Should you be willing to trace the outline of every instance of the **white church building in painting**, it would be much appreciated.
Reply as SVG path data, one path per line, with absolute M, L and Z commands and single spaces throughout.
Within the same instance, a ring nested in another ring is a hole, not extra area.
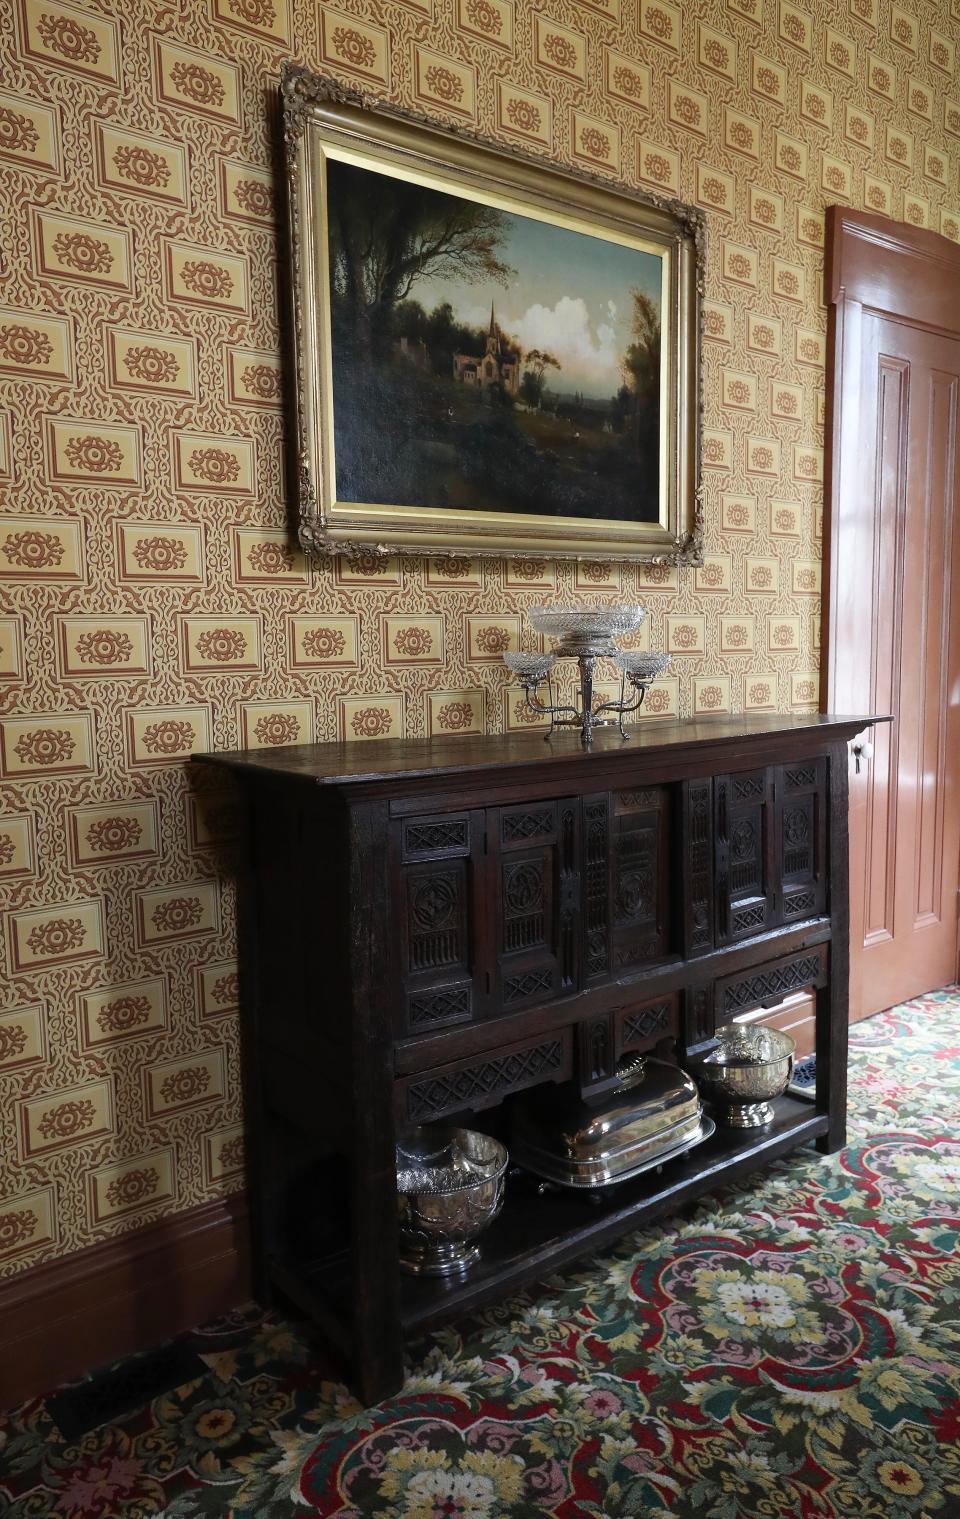
M 512 397 L 518 393 L 520 381 L 521 352 L 510 344 L 497 323 L 493 303 L 484 354 L 480 356 L 455 353 L 453 357 L 453 378 L 465 385 L 484 391 L 497 384 Z

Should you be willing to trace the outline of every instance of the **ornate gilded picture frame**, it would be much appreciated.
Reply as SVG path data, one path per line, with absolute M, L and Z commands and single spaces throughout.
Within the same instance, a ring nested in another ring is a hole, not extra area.
M 704 223 L 699 210 L 558 169 L 412 118 L 290 64 L 281 76 L 291 232 L 300 536 L 307 550 L 594 558 L 697 564 L 702 556 L 703 526 L 700 490 L 701 334 Z

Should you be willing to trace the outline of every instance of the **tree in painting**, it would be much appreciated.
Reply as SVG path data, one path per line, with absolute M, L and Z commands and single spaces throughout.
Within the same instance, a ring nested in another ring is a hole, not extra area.
M 343 501 L 632 520 L 656 520 L 659 507 L 660 350 L 659 261 L 656 256 L 332 159 L 326 166 L 337 497 Z

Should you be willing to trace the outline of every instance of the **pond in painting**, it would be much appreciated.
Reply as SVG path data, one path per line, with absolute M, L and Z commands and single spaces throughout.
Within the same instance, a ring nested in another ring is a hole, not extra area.
M 336 496 L 343 502 L 645 522 L 658 520 L 662 490 L 661 406 L 662 402 L 661 321 L 664 261 L 660 254 L 328 157 L 327 196 Z

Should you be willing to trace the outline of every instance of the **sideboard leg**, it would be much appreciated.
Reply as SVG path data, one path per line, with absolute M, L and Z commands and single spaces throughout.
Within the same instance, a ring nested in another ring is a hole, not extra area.
M 826 1133 L 817 1139 L 817 1148 L 823 1153 L 834 1153 L 846 1144 L 848 1038 L 849 1034 L 849 904 L 848 815 L 849 758 L 846 744 L 831 746 L 829 768 L 829 860 L 830 904 L 832 927 L 828 984 L 816 992 L 817 1112 L 828 1114 L 829 1125 Z
M 399 1226 L 397 1200 L 393 1082 L 392 1003 L 386 969 L 390 966 L 388 882 L 387 803 L 353 807 L 350 817 L 351 958 L 353 997 L 351 1036 L 352 1133 L 351 1140 L 351 1226 L 354 1369 L 361 1397 L 368 1407 L 400 1389 L 404 1379 L 399 1283 Z

